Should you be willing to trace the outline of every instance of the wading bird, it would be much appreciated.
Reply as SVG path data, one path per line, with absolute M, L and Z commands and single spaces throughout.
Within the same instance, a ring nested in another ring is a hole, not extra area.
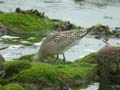
M 72 46 L 76 45 L 79 41 L 80 40 L 85 36 L 92 30 L 88 29 L 85 29 L 87 30 L 78 31 L 80 30 L 75 30 L 65 31 L 57 32 L 47 37 L 42 43 L 39 50 L 36 55 L 32 58 L 34 62 L 35 61 L 42 61 L 44 57 L 48 56 L 57 55 L 56 60 L 59 58 L 59 54 L 63 54 L 63 62 L 65 62 L 65 57 L 64 52 L 71 48 Z
M 49 36 L 45 39 L 41 45 L 41 46 L 37 54 L 33 57 L 33 61 L 42 61 L 44 57 L 48 56 L 57 55 L 56 61 L 59 57 L 59 54 L 63 54 L 63 62 L 65 62 L 65 57 L 64 52 L 66 51 L 73 46 L 78 43 L 80 39 L 87 35 L 88 32 L 89 34 L 90 30 L 83 31 L 75 30 L 69 30 L 71 31 L 67 31 L 57 32 Z

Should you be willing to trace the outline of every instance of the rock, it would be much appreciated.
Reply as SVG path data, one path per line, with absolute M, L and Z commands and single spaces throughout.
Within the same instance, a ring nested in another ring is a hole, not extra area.
M 0 78 L 3 78 L 4 77 L 6 72 L 5 67 L 5 65 L 0 63 Z
M 0 78 L 3 78 L 5 75 L 5 65 L 3 64 L 4 60 L 4 59 L 0 54 Z
M 33 10 L 34 9 L 27 10 L 23 10 L 18 7 L 19 8 L 16 8 L 15 12 L 25 14 L 32 14 L 40 17 L 49 18 L 45 16 L 45 12 L 39 12 L 37 9 Z
M 2 56 L 1 54 L 0 57 L 0 63 L 3 63 L 5 61 L 3 57 Z
M 103 48 L 98 52 L 97 58 L 96 56 L 99 65 L 100 75 L 101 77 L 106 78 L 112 80 L 116 81 L 114 82 L 119 82 L 120 84 L 120 47 L 118 46 L 107 46 Z
M 108 26 L 100 25 L 102 24 L 98 24 L 89 28 L 90 29 L 93 31 L 89 34 L 94 35 L 106 35 L 107 33 L 107 35 L 111 34 L 112 31 L 111 30 Z
M 62 21 L 55 19 L 51 20 L 54 21 L 55 27 L 53 28 L 57 31 L 63 31 L 75 29 L 79 28 L 81 27 L 78 27 L 70 23 L 70 21 Z
M 5 32 L 6 26 L 1 23 L 0 24 L 0 36 L 4 35 L 5 33 L 6 35 L 6 30 Z
M 29 55 L 25 56 L 16 60 L 11 61 L 9 62 L 5 62 L 6 68 L 6 75 L 5 79 L 0 79 L 0 83 L 5 85 L 11 83 L 11 81 L 16 83 L 20 83 L 23 87 L 25 84 L 27 88 L 28 86 L 28 90 L 75 90 L 74 87 L 85 84 L 85 85 L 89 83 L 93 78 L 95 74 L 94 71 L 95 67 L 96 69 L 96 64 L 90 64 L 88 59 L 91 59 L 93 56 L 93 54 L 91 58 L 91 55 L 85 59 L 80 60 L 74 63 L 70 63 L 62 64 L 61 63 L 55 64 L 51 64 L 40 62 L 30 62 L 29 59 L 34 55 Z M 56 57 L 52 58 L 50 59 L 52 60 L 56 59 L 54 58 Z M 6 83 L 5 81 L 6 79 Z M 78 88 L 80 87 L 76 87 Z M 75 89 L 77 90 L 79 89 Z
M 4 1 L 0 1 L 1 4 L 6 2 L 4 2 Z
M 12 29 L 5 25 L 1 23 L 0 24 L 0 36 L 11 34 L 9 35 L 15 35 L 17 33 L 12 30 Z

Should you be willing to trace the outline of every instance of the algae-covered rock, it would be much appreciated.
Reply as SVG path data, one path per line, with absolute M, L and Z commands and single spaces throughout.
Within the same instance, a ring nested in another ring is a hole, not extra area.
M 2 55 L 0 55 L 0 63 L 3 63 L 5 61 Z
M 70 88 L 81 87 L 82 87 L 83 84 L 87 84 L 90 83 L 91 79 L 92 81 L 94 76 L 95 77 L 96 68 L 96 64 L 92 63 L 87 60 L 84 59 L 76 62 L 75 63 L 57 64 L 51 64 L 40 62 L 33 62 L 25 61 L 25 59 L 21 59 L 23 60 L 16 60 L 8 62 L 5 62 L 6 68 L 7 74 L 6 72 L 6 77 L 4 79 L 0 79 L 0 83 L 5 85 L 9 83 L 15 82 L 17 83 L 21 83 L 22 86 L 29 88 L 28 90 L 69 90 Z M 30 55 L 26 57 L 28 58 L 29 57 L 30 59 L 31 55 Z M 25 90 L 27 90 L 26 88 Z M 84 60 L 86 61 L 83 61 Z
M 63 60 L 61 59 L 56 60 L 56 57 L 52 56 L 46 57 L 45 60 L 43 62 L 45 62 L 45 63 L 49 63 L 49 64 L 62 64 L 63 63 Z M 25 55 L 17 59 L 14 60 L 32 61 L 32 59 L 34 57 L 35 54 Z M 56 61 L 55 60 L 56 60 Z M 41 61 L 42 62 L 42 61 Z M 68 63 L 68 62 L 67 63 Z
M 54 25 L 55 23 L 55 28 L 53 28 L 57 31 L 63 31 L 76 29 L 80 29 L 82 27 L 77 27 L 77 26 L 71 23 L 69 22 L 71 21 L 63 21 L 55 19 L 53 19 Z
M 11 13 L 0 13 L 0 23 L 6 27 L 1 29 L 0 28 L 0 33 L 9 35 L 21 37 L 20 38 L 17 42 L 18 43 L 20 43 L 20 41 L 25 40 L 27 40 L 31 42 L 32 43 L 40 41 L 40 40 L 48 34 L 48 32 L 52 32 L 54 29 L 54 22 L 51 20 L 47 18 L 43 17 L 39 17 L 33 14 L 25 13 L 27 14 L 13 12 Z M 27 39 L 31 37 L 32 37 L 36 38 L 33 40 L 29 40 Z M 9 42 L 11 41 L 5 40 L 2 41 L 5 42 Z
M 0 78 L 3 78 L 5 76 L 6 70 L 4 63 L 5 60 L 4 59 L 0 54 Z
M 78 63 L 83 63 L 81 62 L 86 63 L 97 64 L 96 57 L 97 53 L 92 53 L 90 54 L 85 56 L 84 58 L 76 60 L 75 62 Z
M 5 65 L 0 63 L 0 78 L 3 78 L 5 76 L 6 72 Z
M 24 87 L 23 87 L 18 84 L 14 83 L 12 84 L 4 85 L 0 85 L 0 90 L 25 90 Z
M 111 35 L 112 31 L 108 26 L 100 25 L 102 24 L 98 24 L 89 28 L 90 29 L 93 31 L 89 34 L 94 35 L 103 35 L 101 36 L 106 35 Z
M 120 81 L 120 47 L 118 46 L 108 46 L 103 48 L 98 52 L 97 59 L 97 60 L 99 64 L 100 76 L 106 78 L 113 80 L 112 79 L 116 82 L 118 82 L 116 81 L 120 82 L 119 79 Z
M 68 21 L 69 22 L 58 20 L 54 20 L 47 18 L 44 14 L 44 12 L 42 13 L 37 10 L 32 10 L 34 9 L 28 10 L 24 10 L 26 11 L 19 9 L 21 8 L 17 8 L 16 11 L 17 12 L 7 13 L 0 13 L 0 35 L 6 35 L 6 34 L 8 35 L 20 37 L 19 39 L 15 40 L 9 40 L 3 39 L 2 41 L 6 43 L 8 43 L 23 44 L 20 42 L 25 41 L 29 41 L 32 46 L 31 42 L 32 43 L 39 42 L 42 38 L 47 36 L 47 35 L 55 30 L 59 30 L 60 28 L 64 31 L 65 30 L 69 30 L 79 28 L 73 24 L 72 24 Z M 32 37 L 35 39 L 30 39 L 28 38 Z
M 23 62 L 19 61 L 16 60 L 16 61 L 5 62 L 6 70 L 6 76 L 4 77 L 9 78 L 10 78 L 23 70 L 30 68 L 31 66 L 30 62 L 22 61 Z
M 52 21 L 48 19 L 44 19 L 43 17 L 39 17 L 32 15 L 28 14 L 14 13 L 2 13 L 4 14 L 0 14 L 0 22 L 1 22 L 8 26 L 10 29 L 11 30 L 17 34 L 14 35 L 21 37 L 22 39 L 26 39 L 33 36 L 38 38 L 40 41 L 42 37 L 45 36 L 45 32 L 49 32 L 51 30 L 52 32 L 53 28 L 53 23 Z M 10 18 L 12 19 L 9 19 Z

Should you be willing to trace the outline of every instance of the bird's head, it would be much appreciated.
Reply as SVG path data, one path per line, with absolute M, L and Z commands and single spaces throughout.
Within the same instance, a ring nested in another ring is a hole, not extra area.
M 41 57 L 40 59 L 39 55 L 35 54 L 37 55 L 35 55 L 32 57 L 32 61 L 40 61 Z
M 43 59 L 45 55 L 43 55 L 43 53 L 38 52 L 32 57 L 32 61 L 43 61 Z

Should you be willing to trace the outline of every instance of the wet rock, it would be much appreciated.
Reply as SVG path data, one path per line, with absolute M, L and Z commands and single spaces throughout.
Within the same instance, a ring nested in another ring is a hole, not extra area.
M 0 78 L 4 78 L 6 72 L 5 69 L 5 65 L 0 63 Z
M 2 56 L 1 54 L 0 57 L 0 63 L 3 63 L 5 61 L 3 57 Z
M 12 29 L 5 25 L 1 23 L 0 24 L 0 36 L 7 35 L 15 35 L 17 33 L 12 30 Z
M 76 26 L 75 25 L 70 23 L 70 21 L 62 21 L 55 19 L 51 20 L 54 21 L 55 27 L 53 28 L 57 31 L 63 31 L 70 30 L 78 28 L 81 28 Z
M 106 26 L 100 24 L 93 26 L 91 28 L 87 28 L 92 31 L 88 34 L 90 35 L 94 36 L 92 37 L 98 39 L 102 39 L 104 43 L 107 43 L 105 44 L 109 45 L 108 41 L 109 39 L 113 34 L 112 29 L 111 29 L 107 26 Z
M 5 30 L 6 26 L 1 23 L 0 24 L 0 36 L 7 34 Z
M 34 9 L 27 10 L 23 10 L 19 8 L 16 8 L 15 12 L 20 13 L 27 14 L 31 14 L 41 17 L 49 18 L 45 16 L 45 12 L 39 12 L 37 9 L 33 10 Z
M 120 85 L 119 84 L 115 84 L 113 81 L 113 83 L 108 81 L 104 79 L 103 78 L 100 82 L 99 86 L 99 90 L 120 90 Z
M 4 1 L 0 1 L 1 4 L 6 2 L 4 2 Z
M 119 82 L 120 84 L 120 47 L 118 46 L 107 46 L 103 48 L 98 52 L 97 59 L 97 60 L 99 64 L 100 76 L 106 79 L 108 79 L 113 82 L 114 81 L 115 82 Z
M 93 31 L 89 34 L 94 35 L 110 35 L 112 31 L 110 29 L 108 26 L 100 25 L 102 24 L 98 24 L 96 25 L 89 28 L 89 29 Z
M 115 30 L 119 32 L 120 32 L 120 27 L 115 27 Z
M 120 37 L 120 27 L 115 27 L 113 31 L 113 32 L 115 36 L 116 37 Z
M 108 16 L 104 16 L 104 19 L 113 19 L 113 17 Z
M 5 75 L 5 65 L 3 64 L 4 60 L 4 59 L 0 54 L 0 78 L 3 78 Z

